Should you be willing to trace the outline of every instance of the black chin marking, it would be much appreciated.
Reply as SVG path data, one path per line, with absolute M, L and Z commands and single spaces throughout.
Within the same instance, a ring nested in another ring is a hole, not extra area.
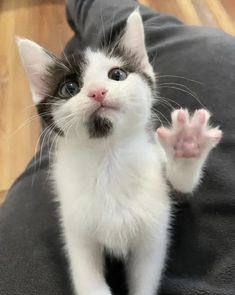
M 109 119 L 105 118 L 102 117 L 96 114 L 93 114 L 89 119 L 89 120 L 87 123 L 88 132 L 91 139 L 92 138 L 101 138 L 106 137 L 111 134 L 113 129 L 113 125 L 112 123 Z

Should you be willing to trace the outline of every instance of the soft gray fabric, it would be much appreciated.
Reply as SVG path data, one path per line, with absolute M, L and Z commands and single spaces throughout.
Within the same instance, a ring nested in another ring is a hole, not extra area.
M 182 106 L 192 110 L 206 106 L 214 115 L 213 122 L 220 125 L 225 134 L 221 143 L 211 155 L 206 166 L 203 182 L 191 197 L 175 193 L 173 197 L 178 199 L 172 229 L 172 243 L 162 286 L 161 295 L 215 295 L 219 294 L 228 295 L 235 294 L 235 137 L 235 125 L 235 38 L 215 29 L 185 26 L 173 17 L 166 16 L 142 7 L 140 8 L 144 21 L 149 55 L 155 69 L 159 74 L 159 87 L 160 95 L 171 99 L 170 104 L 174 107 Z M 68 295 L 72 293 L 68 276 L 67 265 L 59 233 L 59 223 L 48 180 L 48 152 L 45 146 L 41 167 L 34 170 L 37 161 L 33 160 L 11 189 L 6 202 L 0 210 L 0 295 L 37 295 Z M 72 52 L 80 47 L 91 45 L 95 48 L 105 35 L 106 40 L 123 25 L 128 15 L 137 5 L 136 1 L 126 0 L 70 0 L 67 4 L 67 13 L 69 21 L 76 34 L 66 48 L 67 52 Z M 126 294 L 121 264 L 109 260 L 108 280 L 115 290 L 114 294 Z M 160 104 L 155 110 L 163 113 L 162 121 L 169 119 L 170 109 L 169 105 Z M 194 93 L 189 94 L 189 89 Z

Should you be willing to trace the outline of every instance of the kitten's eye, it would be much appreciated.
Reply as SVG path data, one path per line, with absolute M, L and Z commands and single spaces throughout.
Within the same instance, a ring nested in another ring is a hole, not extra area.
M 63 83 L 62 83 L 59 89 L 59 95 L 64 98 L 70 98 L 76 95 L 79 91 L 79 86 L 77 82 L 73 81 L 67 81 Z
M 108 77 L 113 80 L 118 81 L 122 81 L 126 79 L 127 78 L 127 74 L 126 71 L 122 70 L 124 69 L 117 68 L 113 68 L 115 69 L 111 69 L 108 74 Z

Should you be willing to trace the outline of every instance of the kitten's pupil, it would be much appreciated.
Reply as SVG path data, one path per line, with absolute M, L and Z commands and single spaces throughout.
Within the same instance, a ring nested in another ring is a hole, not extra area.
M 59 91 L 60 96 L 64 98 L 70 98 L 76 95 L 79 91 L 79 86 L 77 82 L 73 81 L 67 81 L 63 83 L 60 88 Z
M 126 71 L 122 70 L 124 69 L 117 68 L 113 68 L 115 69 L 111 69 L 108 74 L 108 77 L 113 80 L 118 81 L 122 81 L 126 79 L 127 78 L 127 74 Z

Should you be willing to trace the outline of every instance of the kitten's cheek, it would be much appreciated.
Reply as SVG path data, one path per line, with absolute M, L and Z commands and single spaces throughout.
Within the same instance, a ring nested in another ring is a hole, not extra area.
M 56 127 L 63 131 L 65 131 L 64 125 L 65 127 L 65 121 L 64 123 L 62 119 L 59 120 L 58 118 L 54 118 L 54 123 Z
M 67 116 L 64 112 L 60 111 L 56 111 L 53 115 L 53 120 L 56 126 L 62 130 L 63 131 L 65 131 L 66 127 L 68 124 L 68 114 Z
M 113 124 L 115 128 L 116 125 L 117 128 L 122 126 L 125 121 L 125 117 L 123 113 L 121 112 L 116 112 L 110 119 L 110 120 Z

